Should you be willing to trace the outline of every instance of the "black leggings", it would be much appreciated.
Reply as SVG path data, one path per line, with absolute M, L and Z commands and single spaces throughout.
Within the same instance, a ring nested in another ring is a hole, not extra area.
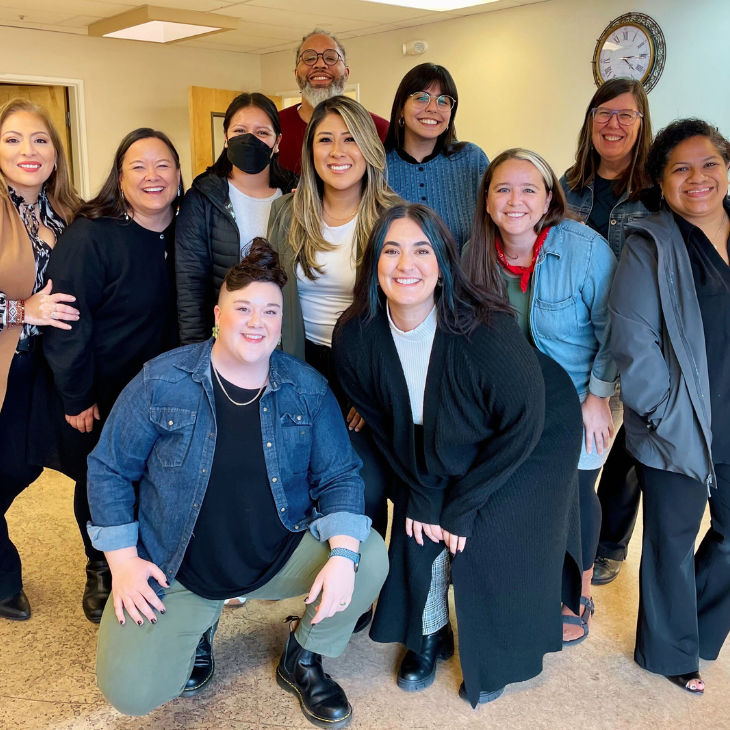
M 385 539 L 388 521 L 387 498 L 388 471 L 385 463 L 374 443 L 367 425 L 359 432 L 347 430 L 353 448 L 364 464 L 360 472 L 365 485 L 365 514 L 371 518 L 373 528 Z M 336 375 L 331 348 L 305 340 L 305 361 L 319 371 L 328 381 L 330 388 L 335 396 L 345 417 L 350 409 L 350 405 Z
M 600 468 L 591 470 L 578 470 L 582 549 L 583 571 L 587 570 L 592 567 L 596 557 L 601 528 L 601 505 L 595 490 L 596 481 L 601 470 Z

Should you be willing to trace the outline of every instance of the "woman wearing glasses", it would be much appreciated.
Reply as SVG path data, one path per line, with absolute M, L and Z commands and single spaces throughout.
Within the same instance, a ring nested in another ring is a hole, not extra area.
M 458 93 L 454 80 L 446 67 L 424 62 L 410 70 L 400 83 L 392 107 L 389 131 L 384 143 L 387 155 L 388 181 L 394 191 L 409 202 L 427 205 L 437 212 L 450 231 L 460 250 L 469 237 L 481 179 L 489 163 L 485 154 L 476 144 L 457 141 L 455 123 L 458 100 Z
M 608 80 L 597 90 L 588 106 L 580 134 L 575 163 L 560 180 L 570 210 L 582 221 L 606 239 L 618 261 L 625 242 L 625 228 L 628 223 L 649 216 L 645 190 L 649 187 L 645 167 L 652 134 L 647 96 L 640 82 L 626 78 Z M 626 554 L 638 511 L 640 492 L 634 469 L 635 462 L 625 449 L 625 433 L 622 427 L 618 432 L 599 484 L 598 495 L 602 510 L 601 534 L 591 583 L 598 585 L 609 583 L 617 576 Z M 611 404 L 619 423 L 621 405 L 616 396 Z

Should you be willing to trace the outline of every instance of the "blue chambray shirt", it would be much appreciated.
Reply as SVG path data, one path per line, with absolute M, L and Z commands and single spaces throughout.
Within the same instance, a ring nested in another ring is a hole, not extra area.
M 98 444 L 88 458 L 88 493 L 92 519 L 87 528 L 95 549 L 106 551 L 136 546 L 141 557 L 157 564 L 171 581 L 178 571 L 204 499 L 214 455 L 216 440 L 215 406 L 210 367 L 212 340 L 179 348 L 150 361 L 120 395 L 104 427 Z M 336 535 L 347 535 L 364 542 L 369 534 L 371 520 L 364 515 L 364 486 L 359 474 L 362 463 L 351 446 L 340 409 L 323 376 L 302 361 L 277 349 L 272 354 L 269 383 L 259 403 L 264 454 L 270 486 L 282 524 L 293 533 L 308 529 L 322 542 Z M 152 578 L 149 583 L 162 595 L 160 587 Z

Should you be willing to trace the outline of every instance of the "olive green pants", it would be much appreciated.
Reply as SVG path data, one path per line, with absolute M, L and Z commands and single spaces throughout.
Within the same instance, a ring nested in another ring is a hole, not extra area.
M 158 616 L 154 625 L 146 621 L 141 627 L 129 619 L 121 626 L 115 615 L 112 597 L 107 602 L 99 630 L 97 659 L 97 684 L 107 701 L 123 714 L 144 715 L 180 695 L 193 669 L 196 648 L 202 634 L 217 621 L 221 614 L 224 602 L 199 597 L 174 580 L 163 598 L 167 613 Z M 319 601 L 306 606 L 295 635 L 300 645 L 309 651 L 331 657 L 337 657 L 344 651 L 358 618 L 375 600 L 387 576 L 388 560 L 386 547 L 379 534 L 371 530 L 369 537 L 360 547 L 361 559 L 352 599 L 347 608 L 313 626 L 311 622 Z M 272 600 L 287 599 L 308 593 L 317 575 L 328 560 L 329 544 L 318 542 L 308 531 L 289 560 L 278 574 L 264 586 L 248 594 L 246 598 Z

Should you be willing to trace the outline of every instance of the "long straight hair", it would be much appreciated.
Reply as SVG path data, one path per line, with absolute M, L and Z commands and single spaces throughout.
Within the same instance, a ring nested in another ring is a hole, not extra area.
M 30 101 L 20 98 L 12 98 L 0 108 L 0 129 L 10 115 L 19 112 L 26 112 L 34 115 L 40 119 L 46 127 L 56 155 L 56 161 L 55 168 L 51 173 L 45 183 L 46 194 L 53 208 L 66 222 L 70 222 L 75 212 L 82 202 L 72 185 L 69 165 L 60 136 L 48 112 L 45 108 Z M 4 176 L 0 171 L 0 201 L 8 198 L 8 186 Z
M 385 211 L 375 224 L 364 252 L 362 264 L 355 285 L 353 303 L 340 317 L 340 324 L 358 318 L 366 326 L 386 304 L 385 296 L 378 289 L 378 264 L 390 226 L 396 220 L 407 218 L 415 222 L 421 229 L 432 247 L 439 266 L 441 283 L 434 290 L 438 328 L 447 333 L 468 336 L 480 324 L 488 324 L 490 311 L 512 312 L 507 301 L 500 293 L 481 288 L 469 281 L 460 264 L 458 249 L 449 231 L 436 213 L 429 206 L 401 203 Z
M 327 114 L 335 113 L 340 115 L 364 158 L 366 165 L 354 234 L 356 265 L 361 263 L 363 248 L 380 213 L 401 200 L 388 186 L 385 180 L 386 159 L 385 152 L 370 114 L 360 103 L 345 96 L 336 96 L 317 104 L 306 130 L 302 153 L 302 173 L 292 203 L 292 218 L 288 240 L 295 253 L 296 261 L 301 267 L 304 275 L 313 280 L 322 272 L 316 260 L 317 252 L 334 250 L 334 246 L 325 240 L 322 233 L 324 184 L 315 169 L 313 151 L 315 133 Z
M 519 160 L 531 163 L 539 171 L 547 192 L 552 194 L 548 209 L 534 227 L 535 234 L 539 235 L 545 228 L 559 224 L 566 216 L 566 200 L 557 176 L 548 163 L 537 153 L 521 148 L 512 148 L 501 153 L 491 162 L 484 175 L 480 184 L 469 247 L 464 264 L 468 278 L 475 285 L 506 297 L 506 284 L 501 274 L 496 249 L 496 240 L 498 233 L 498 228 L 487 211 L 486 200 L 491 183 L 500 165 L 510 160 Z
M 455 119 L 458 108 L 458 91 L 454 80 L 450 73 L 445 67 L 431 63 L 422 63 L 409 70 L 400 83 L 395 95 L 391 111 L 389 128 L 384 144 L 386 152 L 396 149 L 403 149 L 404 139 L 404 126 L 400 125 L 405 104 L 411 94 L 428 89 L 431 85 L 438 84 L 441 92 L 454 98 L 456 102 L 452 109 L 449 123 L 447 128 L 437 139 L 436 148 L 442 150 L 448 156 L 457 152 L 466 144 L 458 141 L 456 134 Z
M 635 122 L 641 126 L 637 139 L 634 145 L 631 163 L 614 183 L 614 191 L 619 196 L 628 191 L 629 199 L 635 201 L 639 199 L 641 191 L 649 185 L 649 180 L 646 170 L 647 155 L 652 141 L 652 129 L 647 95 L 640 81 L 629 78 L 616 78 L 606 82 L 598 88 L 588 105 L 579 137 L 575 164 L 565 172 L 569 189 L 580 192 L 593 180 L 600 164 L 600 157 L 592 142 L 593 122 L 592 110 L 625 93 L 632 93 L 639 112 L 644 115 Z
M 281 125 L 278 111 L 273 101 L 263 94 L 255 92 L 253 93 L 242 93 L 231 102 L 226 111 L 223 122 L 223 128 L 226 135 L 235 115 L 242 109 L 252 106 L 262 110 L 268 117 L 271 122 L 276 138 L 281 134 Z M 269 165 L 269 187 L 278 188 L 285 192 L 289 192 L 291 188 L 296 186 L 296 175 L 282 168 L 279 159 L 278 151 L 271 158 Z M 207 168 L 207 172 L 215 174 L 226 180 L 232 177 L 233 166 L 227 155 L 227 146 L 225 146 L 218 158 L 211 166 Z
M 120 180 L 124 159 L 130 147 L 136 142 L 143 139 L 154 138 L 161 140 L 169 149 L 178 171 L 180 170 L 180 162 L 178 153 L 173 144 L 165 133 L 149 128 L 138 128 L 124 137 L 116 151 L 111 169 L 98 194 L 92 199 L 85 203 L 77 210 L 75 218 L 85 218 L 94 220 L 105 217 L 124 220 L 128 207 L 123 195 Z M 170 205 L 176 212 L 182 200 L 184 189 L 183 181 L 181 176 L 177 194 Z

